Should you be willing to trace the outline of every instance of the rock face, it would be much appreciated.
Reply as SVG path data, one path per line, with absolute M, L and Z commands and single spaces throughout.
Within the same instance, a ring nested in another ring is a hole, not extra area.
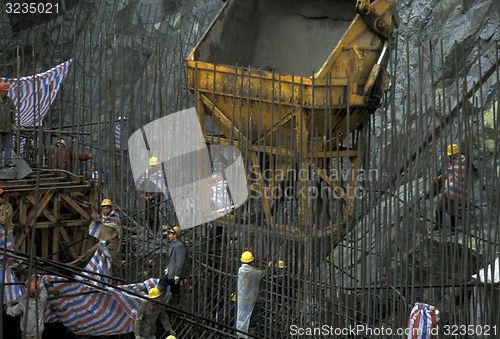
M 360 206 L 369 206 L 368 211 L 347 237 L 345 243 L 334 251 L 334 266 L 342 268 L 334 274 L 339 276 L 362 263 L 367 267 L 356 272 L 346 283 L 352 286 L 390 286 L 403 293 L 396 298 L 411 303 L 416 300 L 430 300 L 440 305 L 466 304 L 468 300 L 462 301 L 464 290 L 456 290 L 452 286 L 470 281 L 473 274 L 495 260 L 498 237 L 497 231 L 500 220 L 497 210 L 499 179 L 498 175 L 500 144 L 493 139 L 498 138 L 498 123 L 493 123 L 494 112 L 498 115 L 498 44 L 500 40 L 500 3 L 493 1 L 398 1 L 401 23 L 391 71 L 394 76 L 394 95 L 381 112 L 376 113 L 375 124 L 376 136 L 372 140 L 372 168 L 379 170 L 381 181 L 371 183 L 371 189 L 384 191 L 388 194 L 370 194 Z M 439 171 L 446 173 L 446 146 L 451 143 L 459 144 L 469 160 L 468 196 L 471 206 L 460 210 L 459 231 L 451 234 L 448 220 L 444 229 L 434 232 L 439 191 L 434 190 L 434 179 Z M 455 308 L 447 307 L 443 313 L 441 325 L 453 323 L 452 316 L 463 317 Z M 354 255 L 350 248 L 357 238 L 367 242 L 358 246 L 358 252 Z M 387 318 L 379 323 L 390 322 L 391 315 L 387 313 Z M 388 300 L 385 305 L 388 309 L 395 300 Z M 439 293 L 432 285 L 444 286 Z M 413 286 L 406 292 L 403 286 Z
M 116 119 L 120 116 L 135 117 L 130 123 L 130 129 L 136 129 L 141 124 L 164 112 L 188 106 L 186 95 L 181 91 L 183 78 L 181 62 L 194 45 L 221 5 L 221 1 L 185 1 L 123 0 L 117 1 L 67 0 L 59 2 L 59 13 L 50 15 L 39 14 L 31 16 L 23 14 L 9 15 L 3 10 L 0 16 L 4 39 L 0 42 L 0 56 L 3 61 L 0 67 L 0 75 L 8 77 L 24 76 L 44 71 L 70 58 L 74 59 L 71 75 L 64 85 L 64 98 L 54 104 L 50 119 L 56 127 L 62 119 L 62 125 L 75 125 L 79 119 L 106 122 Z M 92 126 L 92 139 L 85 142 L 112 146 L 106 126 Z
M 55 106 L 64 105 L 61 112 L 66 124 L 74 122 L 70 112 L 89 112 L 87 118 L 103 115 L 101 122 L 139 110 L 146 119 L 187 105 L 185 94 L 181 93 L 182 83 L 181 62 L 197 41 L 221 5 L 221 1 L 185 1 L 125 0 L 115 1 L 67 0 L 59 2 L 58 13 L 29 15 L 0 13 L 4 38 L 0 43 L 0 56 L 3 62 L 0 68 L 0 74 L 10 77 L 40 72 L 70 58 L 74 58 L 74 74 L 65 86 L 65 98 Z M 499 23 L 500 4 L 496 1 L 405 0 L 397 2 L 401 22 L 398 39 L 397 63 L 394 70 L 398 77 L 395 88 L 398 120 L 404 114 L 400 109 L 408 96 L 430 94 L 429 90 L 448 89 L 453 92 L 456 76 L 466 76 L 468 88 L 479 76 L 479 60 L 483 71 L 495 62 L 495 41 L 500 40 Z M 59 120 L 59 115 L 53 114 L 53 121 Z M 431 87 L 424 79 L 432 79 Z M 421 79 L 417 82 L 412 80 L 409 88 L 409 79 Z M 135 102 L 140 95 L 142 103 Z M 487 97 L 495 96 L 488 91 Z M 429 55 L 434 55 L 431 64 Z

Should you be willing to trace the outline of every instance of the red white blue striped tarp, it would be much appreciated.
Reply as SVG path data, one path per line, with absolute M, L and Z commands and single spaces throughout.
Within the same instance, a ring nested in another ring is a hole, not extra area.
M 12 98 L 17 109 L 17 113 L 15 119 L 16 125 L 20 118 L 20 126 L 32 126 L 40 124 L 47 113 L 60 88 L 60 87 L 66 76 L 73 59 L 71 59 L 60 64 L 45 72 L 34 75 L 17 78 L 9 78 L 1 77 L 0 80 L 9 84 L 10 86 L 9 96 Z
M 125 119 L 121 118 L 120 116 L 118 120 L 115 124 L 114 138 L 115 142 L 115 148 L 118 152 L 122 150 L 122 143 L 126 144 L 125 136 L 127 132 L 127 127 Z
M 120 286 L 116 288 L 99 286 L 94 282 L 90 283 L 97 285 L 95 287 L 56 276 L 44 276 L 42 280 L 47 289 L 48 295 L 45 317 L 45 322 L 60 322 L 75 334 L 80 335 L 113 335 L 129 333 L 133 331 L 133 326 L 138 309 L 145 300 L 128 293 L 121 289 L 146 296 L 149 289 L 157 285 L 159 279 L 149 279 L 141 283 Z M 106 262 L 107 256 L 98 248 L 86 269 L 94 269 L 100 273 L 106 273 L 101 264 Z
M 109 279 L 103 276 L 104 275 L 110 276 L 111 266 L 111 257 L 106 245 L 100 242 L 96 251 L 89 262 L 85 267 L 83 272 L 79 276 L 75 276 L 77 280 L 85 280 L 87 276 L 96 279 L 88 281 L 97 286 L 105 286 L 95 281 L 96 280 L 105 283 L 109 283 Z M 88 273 L 84 271 L 94 272 L 98 272 L 99 275 Z
M 415 303 L 415 305 L 411 311 L 410 316 L 408 322 L 407 335 L 407 339 L 438 339 L 438 330 L 437 323 L 440 318 L 440 313 L 438 309 L 434 306 L 423 303 Z
M 18 280 L 12 269 L 14 267 L 18 265 L 18 263 L 10 258 L 8 258 L 6 268 L 4 273 L 2 266 L 0 269 L 0 276 L 3 277 L 4 283 L 7 283 L 4 286 L 4 296 L 3 303 L 12 302 L 17 300 L 26 292 L 26 288 L 22 285 L 18 285 Z M 0 248 L 2 249 L 13 250 L 13 245 L 10 241 L 5 235 L 5 232 L 2 226 L 0 226 Z M 3 255 L 0 255 L 0 261 L 3 261 Z

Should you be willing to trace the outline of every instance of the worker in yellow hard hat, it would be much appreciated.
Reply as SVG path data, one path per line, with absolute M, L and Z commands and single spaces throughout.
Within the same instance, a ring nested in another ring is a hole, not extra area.
M 155 166 L 159 164 L 158 159 L 157 157 L 153 156 L 149 158 L 149 166 Z
M 249 251 L 244 251 L 241 256 L 240 261 L 243 263 L 250 263 L 254 261 L 254 257 L 252 253 Z
M 236 296 L 237 306 L 237 313 L 236 328 L 244 332 L 253 331 L 258 321 L 255 316 L 259 314 L 258 308 L 260 307 L 259 299 L 260 285 L 260 281 L 268 273 L 264 270 L 258 269 L 253 265 L 255 258 L 251 251 L 244 251 L 241 255 L 240 260 L 242 263 L 238 271 L 237 282 L 237 292 Z
M 144 218 L 145 222 L 150 228 L 153 233 L 156 234 L 160 231 L 159 227 L 163 219 L 163 211 L 168 209 L 169 195 L 167 189 L 166 182 L 159 158 L 155 156 L 151 156 L 148 160 L 148 166 L 146 170 L 137 181 L 136 185 L 139 192 L 140 199 L 144 201 Z
M 121 256 L 121 238 L 122 234 L 121 221 L 120 217 L 113 207 L 113 202 L 108 198 L 104 198 L 100 204 L 101 212 L 99 215 L 94 209 L 91 215 L 92 220 L 89 226 L 89 234 L 97 238 L 100 242 L 91 248 L 83 255 L 71 263 L 72 264 L 85 261 L 95 253 L 100 243 L 104 244 L 107 248 L 111 257 L 111 270 L 110 275 L 114 277 L 121 278 L 121 271 L 122 267 Z
M 165 307 L 156 301 L 161 300 L 161 293 L 160 288 L 154 287 L 148 290 L 148 295 L 149 301 L 145 302 L 139 307 L 134 324 L 134 333 L 136 339 L 145 339 L 156 338 L 157 321 L 159 318 L 165 331 L 171 336 L 175 336 L 176 334 L 173 330 Z
M 98 224 L 101 226 L 100 239 L 106 243 L 112 259 L 112 272 L 110 272 L 112 276 L 120 278 L 121 276 L 121 238 L 122 232 L 120 216 L 113 207 L 113 202 L 107 198 L 101 202 L 101 213 Z
M 154 299 L 158 298 L 161 294 L 160 290 L 158 288 L 154 287 L 155 288 L 151 288 L 148 292 L 148 296 L 150 299 Z
M 170 245 L 168 249 L 168 257 L 167 257 L 165 273 L 159 282 L 160 288 L 165 291 L 170 287 L 171 297 L 170 303 L 174 306 L 178 306 L 180 302 L 181 290 L 181 284 L 186 277 L 186 266 L 185 268 L 187 251 L 181 239 L 181 229 L 178 225 L 171 227 L 167 227 L 166 233 L 168 237 Z
M 467 165 L 465 155 L 462 153 L 458 144 L 449 144 L 446 149 L 446 153 L 449 159 L 448 161 L 446 175 L 439 175 L 436 180 L 444 181 L 444 188 L 438 202 L 435 214 L 436 220 L 435 230 L 441 229 L 444 225 L 444 217 L 446 213 L 450 216 L 450 227 L 452 231 L 455 231 L 457 227 L 457 223 L 461 208 L 466 199 L 466 171 Z

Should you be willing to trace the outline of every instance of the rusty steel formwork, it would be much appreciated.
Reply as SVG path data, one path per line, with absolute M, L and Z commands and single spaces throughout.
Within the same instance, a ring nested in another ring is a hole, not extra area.
M 483 268 L 498 272 L 495 261 L 498 257 L 499 239 L 497 141 L 498 61 L 489 65 L 476 64 L 468 67 L 481 69 L 480 76 L 471 81 L 453 65 L 454 83 L 441 87 L 431 76 L 419 79 L 417 86 L 410 79 L 399 87 L 394 84 L 381 106 L 361 128 L 356 128 L 347 114 L 345 124 L 352 127 L 352 134 L 337 145 L 346 149 L 362 148 L 368 155 L 363 163 L 352 163 L 347 155 L 336 158 L 334 170 L 322 177 L 317 169 L 334 158 L 316 149 L 309 150 L 312 163 L 305 175 L 291 179 L 275 169 L 278 163 L 286 166 L 301 161 L 302 153 L 290 142 L 281 145 L 279 139 L 261 141 L 260 145 L 227 140 L 223 128 L 207 137 L 208 142 L 236 145 L 246 154 L 258 154 L 247 158 L 250 199 L 240 211 L 189 231 L 189 244 L 192 251 L 193 275 L 187 301 L 195 314 L 200 314 L 229 326 L 234 326 L 235 303 L 231 298 L 235 290 L 240 253 L 246 249 L 252 249 L 262 270 L 270 263 L 285 262 L 284 268 L 271 268 L 263 282 L 257 337 L 289 337 L 294 329 L 311 329 L 327 325 L 333 328 L 404 328 L 411 308 L 417 300 L 441 306 L 441 326 L 447 327 L 457 323 L 474 324 L 491 329 L 500 323 L 490 298 L 498 298 L 498 283 L 487 283 L 474 276 Z M 446 171 L 446 147 L 454 143 L 459 145 L 467 157 L 467 207 L 454 207 L 458 230 L 451 230 L 451 220 L 446 213 L 443 229 L 436 229 L 436 216 L 441 192 L 435 180 L 438 174 Z M 334 181 L 337 187 L 349 187 L 353 174 L 356 182 L 355 212 L 347 217 L 349 227 L 331 231 L 332 220 L 344 220 L 338 205 L 343 197 L 329 190 L 324 178 Z M 424 74 L 429 62 L 440 63 L 444 74 L 446 67 L 442 59 L 420 46 L 419 70 Z M 252 103 L 256 131 L 265 131 L 269 129 L 259 125 L 266 103 L 256 100 Z M 401 78 L 402 66 L 412 61 L 392 59 L 390 65 L 393 79 Z M 278 193 L 264 196 L 262 189 L 253 187 L 255 180 L 256 175 L 270 192 L 281 179 L 282 185 Z M 207 111 L 217 120 L 222 115 L 217 106 L 201 99 Z M 305 185 L 308 211 L 302 214 L 300 185 Z M 273 227 L 265 212 L 267 207 L 283 227 Z M 242 70 L 239 83 L 250 83 L 249 74 Z M 254 140 L 259 138 L 239 132 L 228 134 Z M 320 134 L 319 127 L 307 131 L 310 139 Z M 230 111 L 240 110 L 239 100 L 232 100 Z M 371 337 L 374 332 L 358 332 L 356 337 Z M 268 152 L 273 146 L 293 152 Z M 274 132 L 279 135 L 288 126 L 276 126 Z M 222 92 L 200 94 L 210 99 Z M 266 176 L 252 170 L 256 163 Z M 265 97 L 253 92 L 252 99 Z M 334 336 L 349 338 L 351 334 Z M 331 126 L 327 118 L 323 124 Z M 425 86 L 434 90 L 427 93 Z
M 395 36 L 395 44 L 387 47 L 387 78 L 391 84 L 388 91 L 380 94 L 380 106 L 371 108 L 366 118 L 358 119 L 359 107 L 352 107 L 348 99 L 341 113 L 342 132 L 331 136 L 334 120 L 327 99 L 318 106 L 323 115 L 314 124 L 302 125 L 299 115 L 290 114 L 290 102 L 276 101 L 269 119 L 269 91 L 258 85 L 249 100 L 240 90 L 252 82 L 272 81 L 275 94 L 292 83 L 307 84 L 309 92 L 333 90 L 334 82 L 316 83 L 307 73 L 291 76 L 265 66 L 248 69 L 232 65 L 224 106 L 231 113 L 224 115 L 211 100 L 220 93 L 215 86 L 198 91 L 199 80 L 188 79 L 188 72 L 202 67 L 188 57 L 209 21 L 205 16 L 188 36 L 171 31 L 172 39 L 154 39 L 122 29 L 108 29 L 100 35 L 93 31 L 108 21 L 96 15 L 84 28 L 85 38 L 74 36 L 74 43 L 85 42 L 79 52 L 78 68 L 73 68 L 45 126 L 23 131 L 39 144 L 50 145 L 60 134 L 71 140 L 75 149 L 93 152 L 93 172 L 90 163 L 81 164 L 77 172 L 84 177 L 37 171 L 23 182 L 33 188 L 15 189 L 12 200 L 18 219 L 40 225 L 33 236 L 16 234 L 21 250 L 38 249 L 33 254 L 69 262 L 83 247 L 83 226 L 88 217 L 87 203 L 95 204 L 93 189 L 98 188 L 99 199 L 111 198 L 122 217 L 124 277 L 128 283 L 162 275 L 168 243 L 165 237 L 145 224 L 153 217 L 159 225 L 168 222 L 171 211 L 145 209 L 135 188 L 125 147 L 127 136 L 153 120 L 188 107 L 201 106 L 207 144 L 228 144 L 238 147 L 245 156 L 249 198 L 239 209 L 212 222 L 183 231 L 183 240 L 188 250 L 188 277 L 179 308 L 169 308 L 175 331 L 183 338 L 235 338 L 236 280 L 242 251 L 252 249 L 258 266 L 268 271 L 260 286 L 259 320 L 249 337 L 268 338 L 287 338 L 300 329 L 325 328 L 337 338 L 353 338 L 340 330 L 360 326 L 373 332 L 359 332 L 353 337 L 373 337 L 376 330 L 406 328 L 410 310 L 416 301 L 424 301 L 441 309 L 440 327 L 462 325 L 500 331 L 500 316 L 496 309 L 500 283 L 481 278 L 481 270 L 498 275 L 500 204 L 499 64 L 500 46 L 494 42 L 446 52 L 442 41 L 413 44 L 412 36 Z M 451 219 L 446 213 L 442 229 L 435 229 L 440 190 L 434 179 L 446 170 L 446 149 L 449 144 L 458 144 L 468 158 L 467 207 L 454 210 L 458 228 L 451 233 Z M 19 63 L 24 66 L 34 61 L 29 53 L 19 53 Z M 212 82 L 228 67 L 208 68 Z M 300 103 L 308 92 L 294 90 L 293 98 Z M 120 135 L 122 148 L 117 148 L 113 133 Z M 43 157 L 33 157 L 37 167 L 43 167 Z M 2 181 L 0 188 L 22 184 Z M 128 53 L 134 42 L 141 52 Z M 96 170 L 99 175 L 95 185 L 91 181 Z M 305 137 L 299 143 L 294 137 L 298 135 Z M 72 224 L 81 221 L 78 231 Z M 251 111 L 251 115 L 233 113 Z

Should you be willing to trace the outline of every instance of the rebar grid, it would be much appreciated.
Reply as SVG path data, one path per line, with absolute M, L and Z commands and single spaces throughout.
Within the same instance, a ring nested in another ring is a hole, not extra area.
M 465 51 L 455 50 L 455 60 L 445 60 L 441 42 L 411 46 L 407 39 L 402 43 L 393 48 L 388 70 L 393 84 L 380 106 L 359 129 L 350 128 L 354 108 L 348 108 L 341 119 L 349 133 L 339 144 L 325 142 L 322 150 L 311 140 L 337 138 L 327 133 L 336 122 L 326 113 L 322 124 L 309 126 L 307 149 L 315 168 L 309 166 L 306 180 L 291 176 L 281 182 L 293 194 L 271 198 L 269 207 L 274 223 L 267 220 L 263 199 L 253 196 L 233 214 L 186 231 L 182 239 L 189 251 L 190 274 L 183 290 L 182 308 L 186 316 L 173 315 L 176 331 L 184 337 L 223 338 L 234 334 L 235 302 L 230 299 L 235 290 L 241 251 L 252 248 L 259 267 L 264 269 L 270 260 L 274 264 L 261 284 L 260 320 L 255 331 L 258 338 L 288 338 L 291 327 L 316 328 L 326 325 L 338 328 L 360 325 L 395 328 L 404 328 L 414 301 L 425 301 L 438 307 L 442 314 L 440 325 L 487 325 L 500 327 L 500 316 L 496 309 L 499 293 L 498 284 L 483 283 L 471 276 L 492 264 L 499 255 L 499 115 L 498 111 L 499 45 L 476 47 L 476 60 L 464 58 Z M 166 223 L 165 211 L 144 209 L 133 184 L 126 152 L 115 149 L 114 130 L 119 115 L 128 119 L 128 134 L 147 123 L 172 112 L 195 105 L 195 97 L 186 90 L 186 77 L 182 62 L 190 48 L 199 40 L 200 27 L 188 37 L 172 34 L 170 40 L 156 40 L 112 27 L 104 18 L 89 17 L 84 38 L 76 35 L 76 29 L 60 30 L 61 36 L 74 31 L 72 56 L 77 60 L 57 106 L 48 118 L 48 131 L 41 139 L 34 133 L 37 145 L 48 145 L 58 136 L 70 133 L 75 148 L 94 152 L 96 169 L 102 174 L 100 185 L 102 196 L 112 198 L 122 215 L 124 227 L 123 241 L 124 277 L 128 283 L 161 276 L 164 266 L 167 242 L 158 229 L 152 230 L 144 223 L 151 212 L 159 225 Z M 245 157 L 250 192 L 259 195 L 250 185 L 258 182 L 250 154 L 266 144 L 289 151 L 273 153 L 258 152 L 258 160 L 262 173 L 269 169 L 271 175 L 259 184 L 272 189 L 276 167 L 291 172 L 305 156 L 289 136 L 296 133 L 294 126 L 282 124 L 289 114 L 284 105 L 272 108 L 277 111 L 276 131 L 254 145 L 250 143 L 267 130 L 259 125 L 259 135 L 222 135 L 216 118 L 207 143 L 217 144 L 223 139 L 238 146 Z M 434 230 L 438 193 L 433 181 L 439 171 L 446 171 L 446 145 L 458 143 L 466 154 L 470 167 L 466 199 L 472 203 L 469 208 L 460 210 L 458 231 L 451 234 L 447 218 L 443 230 Z M 354 210 L 347 215 L 344 203 L 319 174 L 321 168 L 335 169 L 334 183 L 346 191 L 354 168 L 368 174 L 353 181 L 361 197 L 356 197 Z M 34 71 L 48 62 L 40 57 L 21 54 L 18 70 Z M 241 125 L 260 122 L 248 121 L 242 100 L 233 96 L 231 122 L 238 118 Z M 364 156 L 355 164 L 347 157 L 324 157 L 325 151 L 364 150 Z M 307 199 L 308 210 L 304 211 L 297 195 L 299 188 L 324 193 Z M 94 28 L 103 23 L 110 25 L 107 34 L 95 33 Z M 131 66 L 126 60 L 141 70 L 139 78 L 128 75 Z M 79 164 L 79 171 L 90 178 L 90 164 Z M 494 61 L 481 57 L 485 50 L 494 50 Z M 243 88 L 246 79 L 243 75 L 233 80 Z M 156 17 L 155 9 L 146 9 L 148 19 Z M 77 7 L 75 15 L 85 15 L 85 7 Z M 131 44 L 144 46 L 127 54 Z M 262 102 L 251 108 L 260 115 Z M 417 48 L 418 61 L 408 58 Z M 284 260 L 284 269 L 275 267 L 278 260 Z M 332 103 L 324 102 L 325 111 L 332 110 Z M 196 25 L 208 26 L 208 17 Z

